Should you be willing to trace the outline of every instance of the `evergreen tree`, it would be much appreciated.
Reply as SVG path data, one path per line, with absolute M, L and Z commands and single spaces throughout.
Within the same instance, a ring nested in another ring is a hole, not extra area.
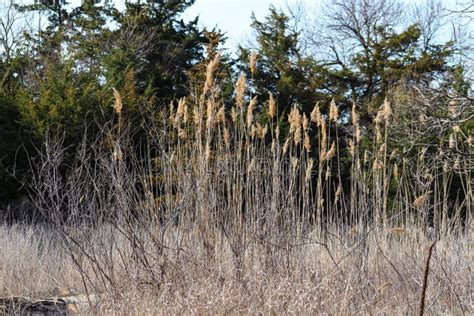
M 252 51 L 248 48 L 240 47 L 240 68 L 246 72 L 254 88 L 253 93 L 259 96 L 261 101 L 266 101 L 270 92 L 277 100 L 280 111 L 285 111 L 296 103 L 309 113 L 317 101 L 324 99 L 323 77 L 320 77 L 324 70 L 312 58 L 304 55 L 300 47 L 300 33 L 289 27 L 290 18 L 282 12 L 277 11 L 274 7 L 270 7 L 269 15 L 262 21 L 258 21 L 253 14 L 252 19 L 252 27 L 255 31 L 258 47 L 254 50 L 257 54 L 256 70 L 252 73 L 248 67 Z

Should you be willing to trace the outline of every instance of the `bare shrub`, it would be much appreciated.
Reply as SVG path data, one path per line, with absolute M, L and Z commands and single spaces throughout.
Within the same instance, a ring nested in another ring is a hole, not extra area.
M 342 179 L 341 172 L 344 149 L 338 136 L 339 122 L 337 104 L 332 104 L 331 117 L 322 116 L 316 107 L 309 118 L 295 105 L 284 124 L 277 120 L 274 100 L 270 98 L 270 114 L 246 92 L 244 76 L 237 81 L 235 104 L 224 104 L 212 74 L 220 60 L 218 55 L 208 68 L 205 87 L 201 95 L 171 103 L 169 111 L 155 116 L 161 118 L 147 128 L 149 138 L 139 146 L 134 144 L 127 120 L 117 109 L 118 122 L 103 126 L 101 134 L 85 138 L 82 144 L 73 150 L 61 147 L 61 139 L 47 138 L 38 161 L 33 166 L 32 192 L 37 206 L 53 225 L 82 279 L 82 290 L 102 297 L 95 309 L 101 311 L 153 311 L 223 313 L 231 311 L 252 312 L 282 312 L 326 311 L 330 313 L 372 312 L 376 311 L 413 313 L 416 309 L 418 293 L 422 285 L 420 267 L 424 264 L 421 251 L 428 242 L 424 231 L 427 215 L 435 208 L 434 227 L 441 232 L 430 270 L 436 280 L 426 293 L 426 310 L 436 312 L 471 311 L 469 285 L 463 276 L 469 273 L 469 244 L 473 240 L 470 232 L 455 238 L 451 225 L 462 208 L 472 211 L 472 191 L 453 205 L 442 207 L 447 197 L 439 188 L 449 188 L 450 181 L 441 175 L 428 179 L 432 164 L 425 163 L 426 151 L 421 143 L 419 159 L 409 161 L 391 146 L 391 133 L 394 120 L 393 105 L 387 99 L 378 111 L 372 147 L 362 146 L 356 106 L 353 111 L 354 131 L 349 150 L 350 179 Z M 468 191 L 472 184 L 470 161 L 465 160 L 456 167 Z

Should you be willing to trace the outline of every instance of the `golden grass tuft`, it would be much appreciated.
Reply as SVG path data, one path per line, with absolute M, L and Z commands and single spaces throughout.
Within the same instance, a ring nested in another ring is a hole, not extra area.
M 337 123 L 339 116 L 338 109 L 334 99 L 333 98 L 330 104 L 330 112 L 329 116 L 330 120 L 331 120 L 335 123 Z
M 276 102 L 272 94 L 270 92 L 269 98 L 269 102 L 268 100 L 269 105 L 268 110 L 268 114 L 270 118 L 275 118 L 276 114 L 277 116 L 277 111 Z
M 114 104 L 113 106 L 116 113 L 120 115 L 122 111 L 122 98 L 119 92 L 114 88 L 112 88 L 115 101 L 114 99 Z

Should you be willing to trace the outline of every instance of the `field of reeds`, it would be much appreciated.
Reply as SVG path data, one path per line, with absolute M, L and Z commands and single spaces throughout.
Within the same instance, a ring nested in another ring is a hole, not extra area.
M 32 181 L 30 188 L 35 205 L 47 220 L 40 226 L 15 225 L 1 227 L 0 237 L 3 256 L 0 260 L 1 296 L 40 297 L 64 292 L 84 295 L 90 298 L 77 312 L 88 314 L 158 314 L 297 313 L 474 314 L 472 255 L 473 238 L 472 231 L 472 139 L 458 132 L 455 120 L 445 139 L 439 137 L 437 147 L 421 144 L 407 148 L 398 147 L 391 133 L 399 134 L 401 105 L 387 99 L 377 112 L 373 131 L 366 128 L 360 121 L 356 104 L 349 116 L 342 116 L 335 101 L 331 103 L 326 115 L 318 103 L 310 113 L 303 113 L 296 104 L 289 112 L 281 113 L 273 96 L 261 105 L 251 93 L 244 75 L 237 80 L 233 105 L 225 104 L 213 74 L 219 62 L 218 56 L 209 64 L 205 84 L 196 95 L 172 103 L 167 111 L 155 113 L 153 123 L 147 126 L 146 141 L 137 142 L 122 110 L 121 96 L 115 91 L 115 117 L 95 136 L 86 135 L 78 148 L 63 148 L 60 137 L 48 137 L 32 165 Z M 412 137 L 406 140 L 409 144 L 423 127 L 422 122 L 411 127 Z M 452 193 L 453 182 L 463 189 Z M 430 118 L 417 113 L 428 124 Z

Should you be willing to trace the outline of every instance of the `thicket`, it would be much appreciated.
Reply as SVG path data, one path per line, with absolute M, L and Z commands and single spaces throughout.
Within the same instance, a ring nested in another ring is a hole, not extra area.
M 291 292 L 281 291 L 285 301 L 294 303 L 292 310 L 317 310 L 355 312 L 386 309 L 407 312 L 424 309 L 416 307 L 420 293 L 424 303 L 430 262 L 425 264 L 425 281 L 406 279 L 413 269 L 398 271 L 403 265 L 390 247 L 417 262 L 420 248 L 429 242 L 438 241 L 441 248 L 451 252 L 456 239 L 461 253 L 451 257 L 462 263 L 472 235 L 472 161 L 464 151 L 472 146 L 459 130 L 456 138 L 453 133 L 415 150 L 419 153 L 413 158 L 391 145 L 392 133 L 398 133 L 396 108 L 413 117 L 411 100 L 385 101 L 377 113 L 375 133 L 369 147 L 362 139 L 360 117 L 355 106 L 352 111 L 353 136 L 343 143 L 339 137 L 340 115 L 336 103 L 331 101 L 330 114 L 326 118 L 317 104 L 308 116 L 295 106 L 287 116 L 281 114 L 274 98 L 270 96 L 264 106 L 258 106 L 257 97 L 247 98 L 252 88 L 242 73 L 235 88 L 235 98 L 227 108 L 215 74 L 221 57 L 217 54 L 207 68 L 206 79 L 199 95 L 174 102 L 158 122 L 149 123 L 146 142 L 134 143 L 132 122 L 125 117 L 120 93 L 115 92 L 114 119 L 103 125 L 98 133 L 85 136 L 70 159 L 63 138 L 47 137 L 34 166 L 31 186 L 36 207 L 45 215 L 64 245 L 80 278 L 82 291 L 95 300 L 89 302 L 91 308 L 108 311 L 121 310 L 117 307 L 107 306 L 107 302 L 117 302 L 127 311 L 144 302 L 136 299 L 129 305 L 121 300 L 133 293 L 161 299 L 162 305 L 151 307 L 155 311 L 226 310 L 225 305 L 212 299 L 176 306 L 180 299 L 192 300 L 196 281 L 201 287 L 220 288 L 235 292 L 240 286 L 248 290 L 239 295 L 239 310 L 275 310 L 283 312 L 290 310 L 270 297 L 269 306 L 261 307 L 251 298 L 253 291 L 261 291 L 268 280 L 257 286 L 258 273 L 287 280 L 300 289 L 305 281 L 319 288 L 317 277 L 335 284 L 314 293 L 314 299 L 303 296 L 291 300 Z M 440 292 L 438 299 L 428 293 L 429 310 L 439 312 L 469 312 L 469 287 L 456 276 L 445 273 L 446 252 L 437 252 L 435 256 L 437 281 L 449 285 L 450 291 L 442 291 L 438 282 L 431 286 Z M 397 303 L 383 295 L 370 306 L 365 306 L 367 299 L 346 288 L 345 293 L 354 299 L 335 303 L 324 295 L 332 291 L 340 292 L 351 283 L 365 296 L 372 297 L 371 286 L 379 287 L 389 282 Z M 420 115 L 420 122 L 403 131 L 418 145 L 419 132 L 431 125 L 430 133 L 444 131 L 443 127 L 432 125 L 437 117 Z M 444 109 L 461 118 L 466 108 L 462 107 Z M 458 273 L 468 273 L 469 265 L 461 264 Z M 70 163 L 67 172 L 61 171 L 66 161 Z M 345 177 L 342 171 L 347 165 L 351 168 Z
M 252 27 L 256 35 L 254 44 L 240 47 L 236 58 L 225 53 L 221 47 L 226 37 L 217 30 L 200 29 L 197 18 L 186 23 L 180 16 L 195 1 L 151 1 L 136 3 L 127 2 L 121 12 L 111 4 L 86 1 L 74 8 L 63 1 L 20 5 L 12 1 L 3 8 L 0 100 L 3 114 L 0 126 L 2 136 L 0 144 L 2 189 L 0 199 L 4 206 L 27 194 L 25 185 L 32 179 L 28 169 L 46 135 L 62 135 L 64 145 L 74 147 L 81 143 L 83 133 L 96 134 L 112 115 L 113 92 L 119 94 L 123 105 L 122 115 L 133 132 L 135 142 L 145 144 L 150 133 L 149 126 L 158 124 L 171 103 L 184 97 L 195 98 L 202 94 L 206 81 L 206 68 L 216 55 L 220 56 L 219 66 L 214 71 L 226 113 L 236 96 L 232 86 L 242 84 L 243 73 L 250 83 L 249 92 L 240 102 L 255 101 L 258 107 L 267 107 L 269 98 L 278 103 L 280 118 L 277 122 L 282 140 L 293 130 L 283 117 L 297 110 L 309 118 L 316 103 L 322 116 L 328 118 L 333 103 L 339 113 L 337 124 L 330 125 L 329 134 L 341 148 L 339 177 L 346 180 L 352 173 L 349 152 L 354 134 L 364 149 L 375 148 L 380 140 L 372 141 L 380 132 L 379 108 L 386 102 L 395 104 L 390 136 L 383 142 L 389 152 L 397 150 L 412 160 L 423 152 L 433 155 L 448 138 L 452 145 L 443 152 L 448 156 L 453 152 L 453 142 L 463 144 L 464 139 L 472 139 L 472 83 L 469 78 L 468 57 L 469 49 L 453 41 L 442 42 L 436 38 L 444 12 L 438 3 L 417 7 L 409 23 L 401 24 L 401 3 L 397 1 L 379 1 L 371 4 L 355 0 L 347 2 L 336 2 L 320 12 L 318 25 L 290 10 L 289 14 L 270 7 L 268 15 L 262 22 L 253 17 Z M 458 177 L 454 176 L 450 204 L 467 193 Z M 40 17 L 47 17 L 48 23 L 37 29 L 31 26 Z M 463 145 L 457 154 L 470 159 L 473 153 Z M 306 131 L 314 147 L 317 133 L 314 128 Z M 271 122 L 271 118 L 265 114 L 258 123 L 263 126 Z M 358 113 L 358 128 L 354 130 L 354 110 Z M 307 156 L 319 161 L 314 151 Z M 420 129 L 413 135 L 414 122 Z M 348 188 L 348 182 L 342 181 L 341 185 Z M 61 174 L 68 173 L 66 165 Z
M 45 28 L 16 33 L 4 27 L 3 34 L 18 34 L 17 41 L 5 40 L 0 67 L 1 136 L 0 140 L 2 201 L 7 204 L 19 196 L 28 196 L 67 253 L 88 298 L 98 296 L 119 302 L 130 293 L 147 294 L 154 302 L 158 296 L 170 310 L 179 311 L 179 299 L 192 299 L 194 281 L 208 282 L 213 291 L 227 287 L 256 306 L 255 291 L 274 293 L 255 284 L 266 273 L 279 287 L 281 278 L 310 291 L 293 301 L 293 310 L 270 299 L 266 311 L 306 310 L 322 309 L 333 312 L 374 311 L 367 302 L 374 299 L 373 306 L 406 313 L 413 312 L 422 288 L 434 312 L 470 311 L 470 290 L 461 274 L 469 274 L 468 250 L 472 235 L 473 171 L 473 103 L 468 56 L 454 40 L 441 44 L 434 34 L 441 8 L 429 5 L 418 8 L 421 18 L 403 26 L 400 20 L 401 8 L 399 1 L 335 1 L 321 17 L 322 25 L 302 24 L 296 10 L 286 14 L 272 7 L 263 22 L 253 17 L 256 44 L 240 47 L 236 58 L 223 51 L 224 34 L 199 28 L 197 19 L 185 23 L 180 16 L 194 1 L 153 1 L 126 3 L 124 11 L 87 1 L 74 9 L 62 2 L 39 2 L 30 6 L 11 5 L 2 25 L 16 25 L 16 14 L 42 14 L 50 21 Z M 439 281 L 430 292 L 415 273 L 421 246 L 436 240 L 446 252 L 435 252 L 433 273 Z M 460 267 L 456 272 L 444 270 L 448 259 Z M 346 298 L 333 303 L 332 291 Z M 461 252 L 452 260 L 453 249 Z

